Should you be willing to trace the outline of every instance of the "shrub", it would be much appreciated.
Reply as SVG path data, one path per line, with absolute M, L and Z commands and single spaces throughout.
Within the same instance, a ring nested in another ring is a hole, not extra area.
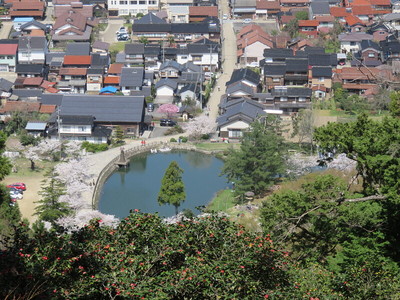
M 178 133 L 182 133 L 185 131 L 178 125 L 175 126 L 170 128 L 166 131 L 164 135 L 169 135 Z
M 108 150 L 108 145 L 106 144 L 98 144 L 90 143 L 86 141 L 82 143 L 82 149 L 85 149 L 86 151 L 94 153 Z
M 174 138 L 172 138 L 171 137 L 170 142 L 172 142 L 176 143 L 178 141 Z
M 184 136 L 180 136 L 179 138 L 181 139 L 181 142 L 186 143 L 188 140 L 188 138 Z
M 201 137 L 201 139 L 205 140 L 209 139 L 209 134 L 203 134 Z
M 19 139 L 20 143 L 24 146 L 31 145 L 37 145 L 38 141 L 38 138 L 36 138 L 32 135 L 27 133 L 28 132 L 24 132 L 20 135 Z

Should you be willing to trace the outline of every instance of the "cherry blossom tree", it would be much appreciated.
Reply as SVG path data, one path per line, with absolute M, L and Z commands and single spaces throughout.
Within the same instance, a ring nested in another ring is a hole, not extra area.
M 191 120 L 183 125 L 184 131 L 185 129 L 189 136 L 196 139 L 199 138 L 203 135 L 212 133 L 215 129 L 215 125 L 214 121 L 210 118 L 206 116 L 200 116 Z
M 35 162 L 41 159 L 37 151 L 36 147 L 31 147 L 25 152 L 25 156 L 30 162 L 31 166 L 31 170 L 35 170 L 35 166 L 36 166 Z
M 63 217 L 57 220 L 57 224 L 63 227 L 70 232 L 78 230 L 88 224 L 90 220 L 94 219 L 98 219 L 100 224 L 104 226 L 110 226 L 114 227 L 120 222 L 115 216 L 111 215 L 104 214 L 96 210 L 84 209 L 86 210 L 81 210 L 77 211 L 75 215 L 67 216 Z
M 169 118 L 173 115 L 179 112 L 179 107 L 173 104 L 163 104 L 158 108 L 157 112 L 160 113 L 164 114 Z

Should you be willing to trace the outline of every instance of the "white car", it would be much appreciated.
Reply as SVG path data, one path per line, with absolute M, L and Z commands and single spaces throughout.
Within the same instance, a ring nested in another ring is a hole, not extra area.
M 10 197 L 13 199 L 19 199 L 19 200 L 23 198 L 23 197 L 22 193 L 18 193 L 18 192 L 11 191 L 10 193 Z
M 244 23 L 250 23 L 252 20 L 249 18 L 245 19 L 244 18 Z
M 228 15 L 227 14 L 223 14 L 223 20 L 227 20 L 228 19 Z
M 120 27 L 120 28 L 116 33 L 117 35 L 124 34 L 128 34 L 128 32 L 126 28 L 124 27 Z

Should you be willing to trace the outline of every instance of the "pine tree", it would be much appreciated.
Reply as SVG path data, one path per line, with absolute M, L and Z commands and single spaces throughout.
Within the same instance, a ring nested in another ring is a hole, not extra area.
M 40 204 L 36 208 L 35 215 L 38 215 L 40 220 L 45 221 L 52 222 L 56 221 L 60 217 L 68 215 L 70 213 L 70 209 L 67 203 L 59 200 L 61 196 L 66 194 L 64 185 L 57 177 L 58 174 L 53 171 L 55 170 L 51 170 L 46 174 L 46 178 L 42 182 L 42 187 L 40 193 L 42 200 L 35 202 Z
M 124 139 L 124 132 L 122 128 L 120 127 L 122 126 L 116 126 L 115 131 L 114 129 L 114 133 L 115 143 L 118 144 L 123 144 L 124 142 L 123 137 Z
M 174 205 L 176 214 L 178 214 L 178 208 L 183 201 L 185 201 L 186 197 L 185 189 L 184 184 L 182 180 L 182 176 L 183 170 L 179 166 L 176 161 L 172 161 L 166 171 L 164 176 L 162 180 L 161 188 L 158 197 L 158 201 L 160 205 L 167 204 Z

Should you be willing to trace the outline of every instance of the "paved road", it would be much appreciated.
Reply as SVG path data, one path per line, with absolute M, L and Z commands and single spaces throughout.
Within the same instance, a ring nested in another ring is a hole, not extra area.
M 117 42 L 116 35 L 116 33 L 119 29 L 124 24 L 124 20 L 122 19 L 109 19 L 108 21 L 108 25 L 106 29 L 103 33 L 101 33 L 103 43 L 104 42 L 106 42 L 111 44 Z
M 13 26 L 13 22 L 9 21 L 3 21 L 2 26 L 0 30 L 0 39 L 8 39 L 10 32 Z

